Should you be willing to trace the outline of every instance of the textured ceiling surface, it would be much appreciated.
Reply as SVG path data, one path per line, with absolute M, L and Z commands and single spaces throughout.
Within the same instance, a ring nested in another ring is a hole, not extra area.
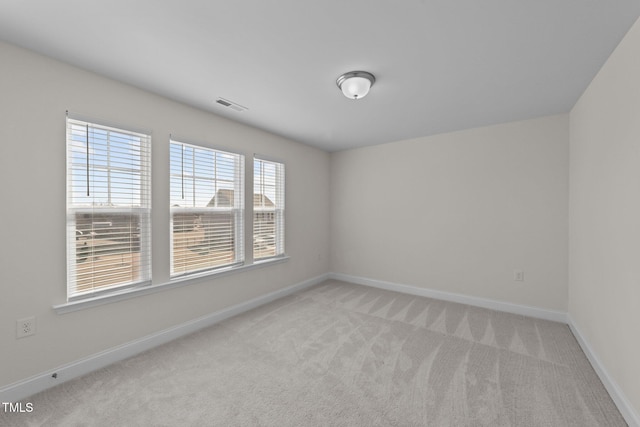
M 370 145 L 569 111 L 640 13 L 639 0 L 546 0 L 526 1 L 494 0 L 351 0 L 347 1 L 251 0 L 226 1 L 214 0 L 113 0 L 93 3 L 85 0 L 0 0 L 0 39 L 211 112 L 329 151 Z M 355 101 L 345 98 L 334 83 L 341 73 L 359 69 L 373 73 L 377 80 L 368 97 Z M 218 96 L 249 108 L 241 113 L 215 103 Z

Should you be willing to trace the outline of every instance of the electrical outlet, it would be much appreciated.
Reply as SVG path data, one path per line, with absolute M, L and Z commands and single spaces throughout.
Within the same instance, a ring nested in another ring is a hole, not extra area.
M 30 317 L 28 318 L 20 319 L 16 321 L 16 337 L 21 338 L 33 335 L 36 333 L 36 317 Z
M 524 274 L 523 270 L 514 270 L 514 280 L 517 281 L 524 281 Z

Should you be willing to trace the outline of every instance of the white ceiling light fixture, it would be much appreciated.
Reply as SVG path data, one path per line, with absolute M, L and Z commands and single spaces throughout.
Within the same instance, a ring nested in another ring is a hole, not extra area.
M 352 71 L 342 75 L 337 79 L 336 84 L 347 98 L 354 99 L 360 99 L 366 96 L 376 80 L 373 74 L 363 71 Z

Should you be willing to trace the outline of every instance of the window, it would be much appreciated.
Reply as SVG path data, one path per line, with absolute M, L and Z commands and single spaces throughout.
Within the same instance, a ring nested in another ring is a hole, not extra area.
M 150 152 L 151 136 L 88 122 L 67 117 L 67 251 L 68 267 L 67 296 L 69 300 L 90 296 L 103 292 L 129 286 L 150 283 Z
M 171 216 L 171 277 L 241 264 L 244 260 L 243 240 L 244 204 L 243 182 L 244 172 L 244 156 L 187 144 L 175 141 L 170 141 L 170 194 Z
M 255 158 L 254 163 L 254 187 L 253 242 L 254 259 L 259 260 L 284 255 L 284 215 L 285 175 L 284 164 Z

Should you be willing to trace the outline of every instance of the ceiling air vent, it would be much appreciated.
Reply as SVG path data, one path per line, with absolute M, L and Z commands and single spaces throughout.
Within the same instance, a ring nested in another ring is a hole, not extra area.
M 223 98 L 218 98 L 215 102 L 223 106 L 235 110 L 233 111 L 241 112 L 247 110 L 248 108 L 228 100 Z

